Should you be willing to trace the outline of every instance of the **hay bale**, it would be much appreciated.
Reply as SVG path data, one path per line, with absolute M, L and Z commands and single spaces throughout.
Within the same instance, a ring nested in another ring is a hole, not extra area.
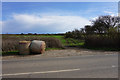
M 41 53 L 41 54 L 45 52 L 46 45 L 44 41 L 34 40 L 31 42 L 30 49 L 30 51 L 33 53 Z
M 19 41 L 19 54 L 26 55 L 30 54 L 29 45 L 30 47 L 31 41 Z

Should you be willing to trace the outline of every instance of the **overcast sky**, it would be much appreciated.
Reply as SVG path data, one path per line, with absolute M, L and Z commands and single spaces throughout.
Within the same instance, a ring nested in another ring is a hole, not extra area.
M 78 29 L 82 28 L 86 25 L 90 24 L 90 20 L 94 19 L 99 16 L 104 15 L 109 15 L 116 16 L 118 12 L 118 3 L 116 2 L 3 2 L 2 5 L 2 20 L 3 18 L 2 24 L 3 22 L 2 28 L 3 28 L 2 32 L 5 33 L 13 34 L 20 33 L 63 33 L 77 28 Z M 0 23 L 1 25 L 1 21 Z

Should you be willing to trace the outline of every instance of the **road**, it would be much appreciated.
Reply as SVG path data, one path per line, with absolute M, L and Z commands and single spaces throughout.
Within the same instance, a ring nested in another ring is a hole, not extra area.
M 31 58 L 17 59 L 13 59 L 3 60 L 2 65 L 3 68 L 1 69 L 3 70 L 2 73 L 3 74 L 2 77 L 5 78 L 117 78 L 118 76 L 118 55 L 116 54 L 103 54 L 101 55 L 91 55 L 79 56 L 61 57 L 55 57 L 41 58 L 37 57 Z

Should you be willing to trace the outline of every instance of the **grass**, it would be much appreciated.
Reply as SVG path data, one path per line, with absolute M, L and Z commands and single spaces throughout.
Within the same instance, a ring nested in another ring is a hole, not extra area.
M 2 52 L 2 55 L 0 52 L 0 55 L 5 56 L 18 55 L 19 55 L 19 51 L 9 51 L 7 52 Z M 64 48 L 46 48 L 46 51 L 53 50 L 60 50 Z
M 51 50 L 60 50 L 64 48 L 46 48 L 46 51 Z
M 115 48 L 111 47 L 113 48 L 108 47 L 110 48 L 106 47 L 92 47 L 84 46 L 82 47 L 88 49 L 93 50 L 97 50 L 110 51 L 120 51 L 120 48 Z
M 65 46 L 74 46 L 72 47 L 77 46 L 83 46 L 84 44 L 84 40 L 79 40 L 71 38 L 66 38 L 66 41 Z
M 6 52 L 2 52 L 2 56 L 6 56 L 13 55 L 18 55 L 20 53 L 17 51 L 10 51 Z
M 11 35 L 9 36 L 3 36 L 5 37 L 1 39 L 3 40 L 2 43 L 2 51 L 6 52 L 19 50 L 19 41 L 25 40 L 29 41 L 36 40 L 42 40 L 46 42 L 46 47 L 49 48 L 62 48 L 63 47 L 61 41 L 58 39 L 54 37 L 36 37 L 38 36 L 34 37 L 33 36 L 29 37 L 19 36 L 20 37 L 16 36 L 18 37 L 14 36 L 11 37 Z
M 66 39 L 65 41 L 64 35 L 9 35 L 8 36 L 12 37 L 53 37 L 58 39 L 64 44 L 66 44 Z M 8 35 L 6 35 L 1 36 L 4 38 L 5 37 Z
M 84 45 L 84 42 L 82 41 L 70 38 L 64 38 L 64 35 L 4 35 L 2 36 L 4 44 L 3 42 L 4 46 L 3 44 L 3 51 L 6 50 L 4 51 L 6 52 L 2 52 L 3 57 L 5 55 L 17 55 L 19 51 L 18 50 L 18 45 L 19 47 L 18 42 L 19 40 L 23 40 L 26 39 L 24 40 L 28 39 L 26 40 L 38 39 L 42 39 L 47 41 L 48 48 L 47 46 L 46 50 L 55 50 L 64 49 L 64 46 L 75 46 Z M 57 42 L 56 43 L 57 40 L 52 38 L 58 38 L 56 39 L 60 40 L 61 44 L 62 42 L 63 47 L 58 47 L 55 45 L 59 44 L 58 45 L 60 44 L 59 41 Z M 52 43 L 51 41 L 52 39 Z M 8 45 L 9 43 L 9 47 Z
M 64 35 L 10 35 L 8 36 L 15 37 L 51 37 L 59 39 L 63 45 L 64 46 L 71 46 L 84 45 L 84 41 L 77 40 L 72 38 L 64 38 Z M 3 37 L 3 38 L 7 36 L 8 35 L 5 35 L 1 37 Z M 67 42 L 68 42 L 68 43 L 67 44 Z
M 80 40 L 71 38 L 64 38 L 64 35 L 3 35 L 2 37 L 4 38 L 9 36 L 10 37 L 17 37 L 21 38 L 25 37 L 34 38 L 32 37 L 40 38 L 44 38 L 51 37 L 59 39 L 63 46 L 66 47 L 64 46 L 71 47 L 78 47 L 85 48 L 93 50 L 99 50 L 112 51 L 120 51 L 120 49 L 116 48 L 107 48 L 103 47 L 105 48 L 99 47 L 101 48 L 91 47 L 85 46 L 85 41 L 84 40 Z M 13 51 L 2 52 L 3 57 L 4 56 L 13 55 L 18 55 L 19 51 L 17 51 L 13 50 Z M 47 46 L 46 51 L 51 50 L 59 50 L 64 48 L 51 47 L 48 47 Z

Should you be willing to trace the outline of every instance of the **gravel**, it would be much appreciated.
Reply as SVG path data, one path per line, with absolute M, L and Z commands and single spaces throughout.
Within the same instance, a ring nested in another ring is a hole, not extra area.
M 3 59 L 16 58 L 20 58 L 33 57 L 37 57 L 35 56 L 39 57 L 38 56 L 43 58 L 44 57 L 60 57 L 73 56 L 80 56 L 89 55 L 93 55 L 106 54 L 116 54 L 120 53 L 120 51 L 107 51 L 93 50 L 85 49 L 71 48 L 66 48 L 68 49 L 54 50 L 49 50 L 44 52 L 46 53 L 41 54 L 31 55 L 21 56 L 17 55 L 11 56 L 5 56 L 1 58 Z

